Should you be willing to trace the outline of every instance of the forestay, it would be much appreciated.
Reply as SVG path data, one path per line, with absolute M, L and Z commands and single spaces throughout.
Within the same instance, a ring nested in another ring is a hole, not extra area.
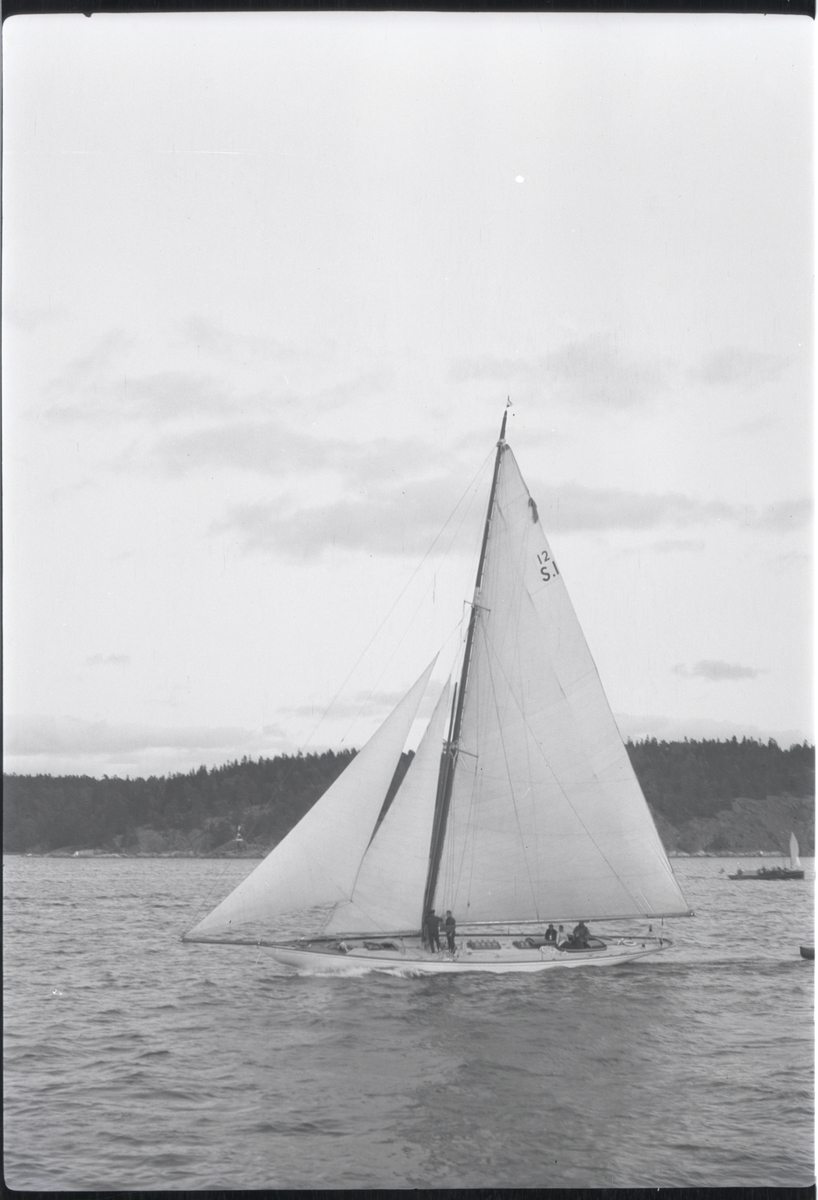
M 461 725 L 455 774 L 436 897 L 438 909 L 452 908 L 461 922 L 684 915 L 690 911 L 679 889 L 608 704 L 592 658 L 529 493 L 510 449 L 503 445 L 488 539 Z

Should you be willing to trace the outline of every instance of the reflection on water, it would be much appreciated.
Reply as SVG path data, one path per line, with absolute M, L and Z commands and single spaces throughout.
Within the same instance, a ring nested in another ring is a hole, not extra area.
M 812 883 L 730 883 L 733 860 L 678 860 L 674 865 L 697 918 L 665 923 L 676 944 L 667 954 L 623 967 L 516 976 L 402 978 L 373 974 L 348 979 L 296 975 L 254 948 L 182 945 L 179 934 L 234 886 L 252 864 L 203 860 L 79 860 L 8 858 L 5 873 L 5 1171 L 10 1187 L 35 1189 L 724 1186 L 807 1185 L 813 1178 L 812 964 L 801 959 L 797 947 L 812 938 Z

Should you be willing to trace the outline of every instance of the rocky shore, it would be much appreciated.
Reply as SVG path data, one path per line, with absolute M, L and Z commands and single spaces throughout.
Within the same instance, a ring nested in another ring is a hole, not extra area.
M 25 856 L 63 858 L 207 858 L 217 859 L 232 858 L 261 859 L 269 853 L 273 846 L 259 843 L 233 840 L 223 845 L 210 849 L 161 844 L 166 842 L 175 843 L 180 839 L 178 835 L 165 837 L 150 829 L 140 840 L 136 846 L 124 848 L 120 847 L 91 848 L 80 846 L 68 846 L 46 851 L 35 848 L 25 852 Z

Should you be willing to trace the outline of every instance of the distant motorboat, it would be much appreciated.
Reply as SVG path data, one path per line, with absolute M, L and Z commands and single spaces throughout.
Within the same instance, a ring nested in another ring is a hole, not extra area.
M 795 835 L 791 831 L 789 849 L 789 865 L 770 867 L 762 867 L 755 871 L 744 871 L 739 868 L 735 874 L 729 875 L 729 879 L 738 881 L 755 880 L 777 881 L 782 880 L 804 880 L 804 875 L 799 856 L 799 847 Z

